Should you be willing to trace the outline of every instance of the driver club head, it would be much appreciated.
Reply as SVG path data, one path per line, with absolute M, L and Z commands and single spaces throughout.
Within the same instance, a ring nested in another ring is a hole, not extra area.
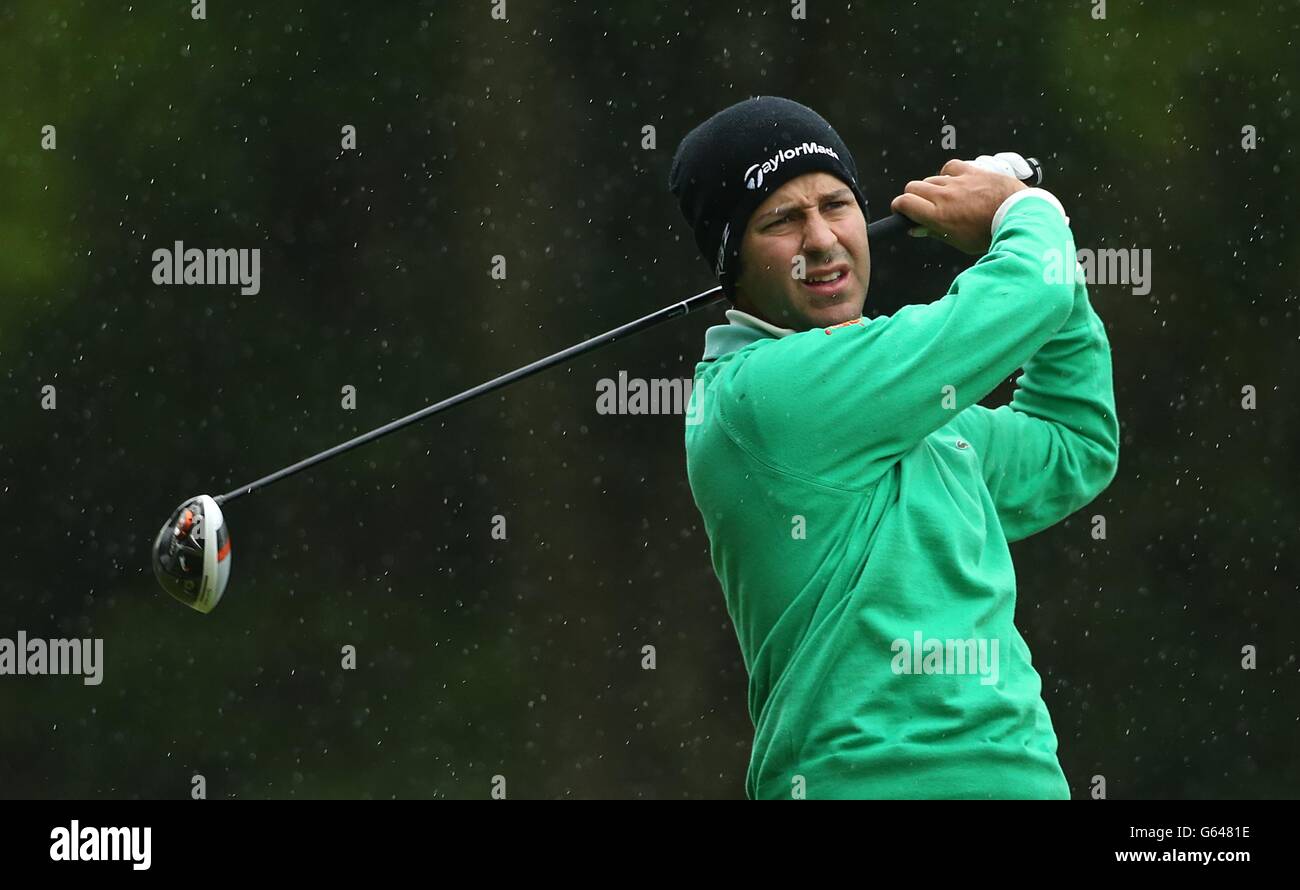
M 191 608 L 206 614 L 216 607 L 228 583 L 231 564 L 231 542 L 221 509 L 210 495 L 199 495 L 188 499 L 177 508 L 157 536 L 152 553 L 154 570 L 160 584 L 168 594 Z

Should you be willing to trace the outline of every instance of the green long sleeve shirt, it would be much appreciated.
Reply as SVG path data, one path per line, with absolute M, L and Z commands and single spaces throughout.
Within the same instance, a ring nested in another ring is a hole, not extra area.
M 688 476 L 749 677 L 748 705 L 755 732 L 745 791 L 750 798 L 1067 798 L 1068 787 L 1056 755 L 1057 742 L 1029 651 L 1014 623 L 1017 584 L 1008 544 L 1043 530 L 1093 500 L 1116 475 L 1119 440 L 1108 341 L 1075 265 L 1075 248 L 1067 220 L 1052 199 L 1035 193 L 1012 203 L 997 223 L 988 253 L 957 277 L 945 297 L 883 317 L 795 333 L 731 311 L 732 323 L 707 330 L 705 356 L 697 365 L 685 436 Z M 1021 367 L 1011 403 L 991 410 L 976 404 Z

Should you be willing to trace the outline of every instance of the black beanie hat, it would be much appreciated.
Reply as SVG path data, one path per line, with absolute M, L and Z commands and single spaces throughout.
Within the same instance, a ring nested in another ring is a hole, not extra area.
M 750 216 L 769 195 L 791 179 L 810 172 L 822 171 L 837 176 L 851 189 L 866 218 L 870 219 L 866 201 L 859 190 L 855 163 L 845 144 L 827 121 L 810 108 L 789 99 L 771 96 L 750 98 L 722 110 L 689 132 L 677 147 L 669 178 L 669 188 L 694 231 L 696 243 L 730 298 L 739 269 L 737 259 Z

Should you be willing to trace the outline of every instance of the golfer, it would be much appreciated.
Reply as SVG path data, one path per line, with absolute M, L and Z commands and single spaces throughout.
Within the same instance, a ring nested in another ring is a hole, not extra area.
M 871 274 L 866 208 L 852 155 L 831 126 L 813 110 L 787 99 L 760 96 L 726 108 L 685 136 L 673 160 L 669 183 L 702 253 L 734 307 L 706 335 L 685 436 L 689 479 L 749 677 L 748 704 L 755 731 L 745 788 L 749 798 L 1068 798 L 1069 786 L 1057 759 L 1058 744 L 1028 647 L 1015 626 L 1016 578 L 1008 545 L 1059 522 L 1094 499 L 1117 473 L 1118 437 L 1108 341 L 1077 269 L 1068 217 L 1053 194 L 1018 182 L 1004 162 L 950 160 L 939 175 L 911 182 L 890 206 L 956 249 L 979 258 L 940 299 L 870 320 L 861 317 Z M 988 410 L 977 403 L 1022 367 L 1011 404 Z M 1026 590 L 1030 608 L 1058 591 Z

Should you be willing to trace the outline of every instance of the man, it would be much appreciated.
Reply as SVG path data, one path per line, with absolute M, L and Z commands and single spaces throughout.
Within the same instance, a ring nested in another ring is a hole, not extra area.
M 704 254 L 734 305 L 726 324 L 709 328 L 696 375 L 686 441 L 688 475 L 749 676 L 749 710 L 756 730 L 745 790 L 750 798 L 1067 798 L 1070 792 L 1056 756 L 1057 742 L 1027 646 L 1014 625 L 1015 577 L 1008 545 L 1058 522 L 1096 497 L 1117 472 L 1118 441 L 1108 341 L 1082 284 L 1060 270 L 1076 256 L 1067 218 L 1057 198 L 999 172 L 953 159 L 939 175 L 911 183 L 891 204 L 933 236 L 981 259 L 958 276 L 944 298 L 868 321 L 860 316 L 871 274 L 866 209 L 851 154 L 830 125 L 812 110 L 789 100 L 762 96 L 725 109 L 685 136 L 674 159 L 669 182 Z M 991 410 L 976 403 L 1023 366 L 1011 404 Z

